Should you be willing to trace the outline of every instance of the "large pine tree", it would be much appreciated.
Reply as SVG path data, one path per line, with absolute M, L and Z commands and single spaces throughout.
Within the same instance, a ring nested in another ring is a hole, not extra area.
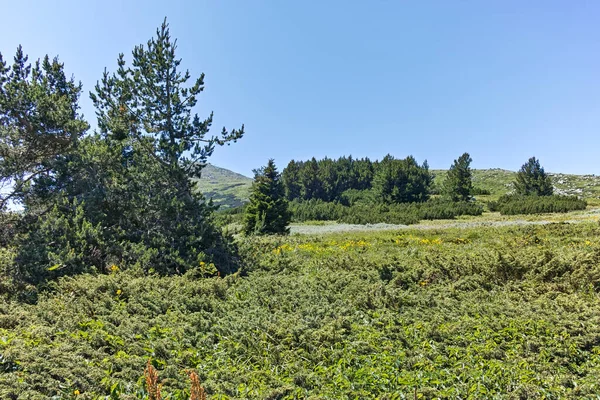
M 122 54 L 118 57 L 118 69 L 113 75 L 105 73 L 91 97 L 97 110 L 98 124 L 103 137 L 122 149 L 121 163 L 128 165 L 128 172 L 140 174 L 140 182 L 148 182 L 134 198 L 142 202 L 143 213 L 134 218 L 138 220 L 140 239 L 158 249 L 160 254 L 171 254 L 170 258 L 162 263 L 168 265 L 167 270 L 184 271 L 214 247 L 217 236 L 211 225 L 210 216 L 213 208 L 196 189 L 196 183 L 204 166 L 216 147 L 236 141 L 244 134 L 244 126 L 237 130 L 227 131 L 224 127 L 218 136 L 209 134 L 213 119 L 212 111 L 206 119 L 201 119 L 194 111 L 198 96 L 204 89 L 204 73 L 190 83 L 191 74 L 180 67 L 181 61 L 176 55 L 177 41 L 172 39 L 166 19 L 146 45 L 135 46 L 132 55 L 132 64 L 128 67 Z M 149 165 L 145 168 L 134 161 L 136 157 Z
M 447 173 L 446 179 L 444 183 L 444 195 L 453 201 L 465 201 L 469 200 L 473 190 L 472 181 L 472 172 L 470 166 L 472 160 L 469 153 L 464 153 L 453 163 Z
M 195 189 L 195 181 L 215 147 L 236 141 L 243 135 L 243 129 L 222 132 L 220 136 L 209 135 L 213 114 L 202 121 L 193 111 L 204 84 L 204 74 L 191 83 L 189 73 L 180 69 L 181 60 L 176 57 L 176 41 L 172 41 L 166 21 L 147 44 L 135 47 L 131 65 L 127 66 L 123 54 L 119 56 L 116 74 L 105 72 L 91 97 L 96 108 L 99 132 L 79 141 L 77 151 L 38 187 L 37 195 L 25 200 L 26 210 L 32 201 L 46 201 L 51 207 L 49 212 L 33 226 L 19 247 L 20 274 L 33 283 L 51 277 L 91 270 L 102 271 L 114 263 L 123 267 L 138 266 L 143 269 L 163 273 L 182 273 L 207 260 L 214 261 L 221 274 L 230 272 L 236 267 L 223 247 L 226 243 L 212 221 L 213 206 Z
M 285 190 L 281 180 L 281 176 L 278 172 L 273 159 L 270 159 L 267 166 L 255 171 L 255 177 L 250 198 L 250 204 L 248 205 L 244 219 L 244 232 L 247 234 L 286 234 L 290 232 L 288 226 L 291 217 L 288 209 L 288 205 L 285 195 Z
M 517 174 L 514 186 L 516 194 L 521 195 L 529 195 L 548 196 L 553 194 L 553 188 L 551 178 L 545 172 L 538 159 L 531 157 L 520 169 Z

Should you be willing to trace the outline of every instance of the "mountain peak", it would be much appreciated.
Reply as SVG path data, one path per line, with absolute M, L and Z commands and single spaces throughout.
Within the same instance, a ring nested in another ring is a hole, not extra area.
M 201 177 L 198 181 L 198 190 L 208 199 L 212 199 L 214 203 L 220 205 L 224 208 L 235 207 L 241 206 L 248 201 L 251 186 L 253 180 L 243 175 L 227 169 L 216 166 L 208 163 L 202 170 Z

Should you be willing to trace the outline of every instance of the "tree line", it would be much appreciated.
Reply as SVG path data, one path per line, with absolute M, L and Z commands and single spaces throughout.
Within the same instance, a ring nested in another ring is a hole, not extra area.
M 355 191 L 371 191 L 373 201 L 389 204 L 419 202 L 427 201 L 434 192 L 432 185 L 434 176 L 430 171 L 426 160 L 420 165 L 412 155 L 400 160 L 389 154 L 380 161 L 372 162 L 369 158 L 356 159 L 350 157 L 341 157 L 336 160 L 328 158 L 317 160 L 313 158 L 307 161 L 290 161 L 281 174 L 286 197 L 289 201 L 298 200 L 314 200 L 347 202 L 349 197 L 355 196 Z M 443 189 L 443 193 L 455 201 L 467 201 L 474 191 L 471 181 L 470 156 L 466 152 L 452 165 L 447 180 L 448 184 Z
M 472 159 L 469 153 L 464 153 L 449 167 L 442 185 L 438 190 L 439 198 L 431 200 L 433 176 L 430 172 L 426 160 L 421 165 L 411 156 L 401 160 L 388 155 L 380 161 L 371 162 L 368 158 L 360 159 L 345 156 L 335 160 L 327 158 L 318 161 L 314 158 L 306 162 L 291 161 L 282 173 L 278 173 L 273 159 L 256 175 L 249 206 L 246 210 L 244 220 L 244 233 L 249 234 L 284 234 L 288 232 L 287 226 L 290 221 L 329 220 L 351 223 L 391 223 L 410 224 L 425 219 L 440 219 L 453 218 L 460 215 L 482 215 L 483 207 L 472 202 L 474 195 L 482 192 L 473 186 L 471 165 Z M 553 196 L 552 180 L 535 157 L 531 157 L 517 172 L 512 194 L 503 196 L 499 200 L 488 202 L 488 209 L 505 214 L 559 212 L 586 209 L 587 203 L 581 199 L 563 196 Z
M 292 160 L 283 170 L 282 177 L 286 198 L 290 200 L 321 200 L 326 202 L 343 201 L 345 195 L 350 191 L 359 191 L 372 190 L 376 198 L 384 202 L 403 202 L 426 201 L 429 197 L 429 191 L 433 178 L 426 161 L 420 165 L 413 156 L 409 156 L 404 159 L 397 159 L 389 154 L 380 161 L 373 162 L 367 158 L 357 159 L 351 157 L 341 157 L 336 160 L 325 158 L 321 160 L 312 159 L 307 161 L 298 161 Z

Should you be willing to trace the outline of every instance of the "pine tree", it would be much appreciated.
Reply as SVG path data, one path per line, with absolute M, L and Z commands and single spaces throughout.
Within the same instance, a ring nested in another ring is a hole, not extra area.
M 82 88 L 80 83 L 76 83 L 73 78 L 68 79 L 64 71 L 64 67 L 57 58 L 51 59 L 47 56 L 31 66 L 20 45 L 16 52 L 12 67 L 8 67 L 0 53 L 0 185 L 3 189 L 0 195 L 0 211 L 11 202 L 21 203 L 34 186 L 37 179 L 44 175 L 52 176 L 57 166 L 69 152 L 75 148 L 78 140 L 88 129 L 88 125 L 79 113 L 78 101 Z
M 286 198 L 289 200 L 293 200 L 299 198 L 301 194 L 301 187 L 300 183 L 299 172 L 302 166 L 302 163 L 291 160 L 286 168 L 285 167 L 282 173 L 282 180 L 285 190 Z
M 252 234 L 285 234 L 289 233 L 288 225 L 290 221 L 291 216 L 288 210 L 288 204 L 285 198 L 285 191 L 281 180 L 281 176 L 278 172 L 273 159 L 270 159 L 267 166 L 255 171 L 255 179 L 253 183 L 250 199 L 250 203 L 247 208 L 244 218 L 244 232 L 249 235 Z
M 132 65 L 128 67 L 122 54 L 118 57 L 118 69 L 113 75 L 105 72 L 91 97 L 96 109 L 99 132 L 79 140 L 76 152 L 40 185 L 36 195 L 25 201 L 26 210 L 30 202 L 51 199 L 54 206 L 46 216 L 47 221 L 32 227 L 20 246 L 19 263 L 22 276 L 29 276 L 32 282 L 44 278 L 49 266 L 60 265 L 49 277 L 80 272 L 90 267 L 102 272 L 114 262 L 123 267 L 134 266 L 163 274 L 182 273 L 207 261 L 213 262 L 221 274 L 232 272 L 237 267 L 227 248 L 228 244 L 212 221 L 214 206 L 196 191 L 196 179 L 216 146 L 234 142 L 243 135 L 243 128 L 228 132 L 224 129 L 220 136 L 209 136 L 209 129 L 212 123 L 212 114 L 203 121 L 193 111 L 204 84 L 204 75 L 189 84 L 190 74 L 180 70 L 181 60 L 176 57 L 176 41 L 171 40 L 166 21 L 146 46 L 137 46 L 133 52 Z M 65 232 L 56 238 L 52 236 L 53 226 L 65 227 Z
M 189 183 L 192 178 L 199 178 L 203 168 L 217 145 L 222 145 L 237 141 L 244 134 L 244 127 L 228 132 L 224 127 L 220 136 L 208 136 L 213 118 L 213 112 L 203 121 L 192 111 L 197 102 L 197 97 L 204 89 L 204 73 L 190 87 L 187 83 L 191 77 L 189 71 L 182 72 L 179 67 L 182 60 L 176 57 L 177 41 L 171 39 L 166 19 L 156 33 L 156 37 L 149 40 L 146 46 L 140 45 L 133 50 L 132 68 L 126 68 L 123 54 L 119 55 L 117 72 L 111 76 L 105 71 L 102 81 L 96 87 L 96 92 L 90 95 L 97 109 L 98 123 L 102 133 L 118 140 L 128 136 L 145 145 L 149 154 L 166 167 L 179 179 Z
M 470 166 L 472 159 L 468 153 L 464 153 L 456 160 L 454 162 L 447 173 L 446 179 L 444 183 L 444 195 L 453 201 L 469 201 L 473 189 L 472 180 L 472 172 Z
M 378 165 L 373 180 L 373 191 L 376 199 L 381 202 L 390 203 L 398 203 L 421 202 L 428 200 L 430 187 L 433 177 L 426 161 L 421 166 L 417 163 L 414 157 L 410 156 L 405 159 L 399 160 L 388 154 Z
M 177 41 L 171 39 L 169 28 L 165 19 L 155 36 L 144 45 L 136 46 L 132 53 L 132 64 L 128 68 L 122 53 L 118 58 L 118 69 L 112 76 L 105 71 L 91 98 L 97 110 L 98 124 L 102 136 L 116 147 L 121 149 L 121 163 L 128 166 L 126 172 L 140 175 L 129 179 L 147 182 L 133 198 L 142 202 L 145 211 L 136 218 L 140 226 L 141 238 L 145 243 L 162 248 L 168 248 L 169 252 L 160 250 L 160 254 L 172 254 L 173 258 L 165 262 L 169 269 L 181 272 L 193 265 L 203 252 L 210 252 L 214 246 L 217 234 L 211 225 L 211 213 L 214 208 L 196 191 L 196 184 L 203 168 L 216 147 L 235 142 L 243 136 L 244 128 L 228 131 L 224 127 L 219 137 L 208 134 L 213 120 L 213 112 L 203 121 L 194 111 L 198 96 L 204 89 L 204 73 L 190 84 L 191 74 L 180 69 L 181 59 L 176 57 Z
M 545 172 L 539 161 L 535 157 L 531 157 L 527 163 L 523 164 L 521 168 L 518 172 L 514 184 L 516 194 L 521 195 L 529 195 L 548 196 L 553 194 L 553 188 L 551 179 Z
M 319 177 L 319 168 L 318 161 L 313 157 L 312 159 L 304 163 L 303 164 L 299 172 L 301 191 L 301 196 L 303 200 L 318 199 L 324 200 L 324 195 L 323 184 Z

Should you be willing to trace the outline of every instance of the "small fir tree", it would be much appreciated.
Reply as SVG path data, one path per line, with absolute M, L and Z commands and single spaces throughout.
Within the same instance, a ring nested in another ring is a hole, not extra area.
M 528 195 L 549 196 L 553 194 L 553 188 L 551 179 L 545 172 L 538 159 L 531 157 L 527 163 L 523 164 L 516 177 L 514 184 L 516 194 L 521 195 Z
M 288 225 L 291 217 L 288 207 L 288 203 L 285 197 L 285 190 L 281 180 L 281 176 L 278 172 L 273 159 L 270 159 L 267 166 L 255 171 L 255 177 L 250 198 L 250 203 L 247 208 L 244 220 L 244 232 L 249 235 L 252 234 L 285 234 L 289 233 Z
M 468 201 L 473 190 L 472 179 L 472 172 L 470 166 L 472 159 L 468 153 L 464 153 L 456 160 L 454 162 L 447 173 L 446 179 L 444 183 L 444 195 L 452 201 Z

